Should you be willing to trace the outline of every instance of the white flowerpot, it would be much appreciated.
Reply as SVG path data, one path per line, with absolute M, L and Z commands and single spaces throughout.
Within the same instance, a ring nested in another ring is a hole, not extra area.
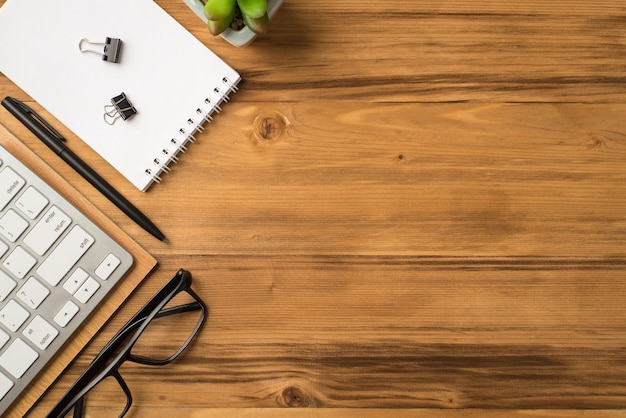
M 220 36 L 233 45 L 239 47 L 243 47 L 247 45 L 258 35 L 245 26 L 239 30 L 234 30 L 231 28 L 227 28 Z M 199 0 L 183 0 L 188 7 L 200 18 L 206 23 L 209 23 L 204 13 L 204 4 Z M 281 6 L 284 0 L 268 0 L 268 15 L 271 20 L 273 16 Z

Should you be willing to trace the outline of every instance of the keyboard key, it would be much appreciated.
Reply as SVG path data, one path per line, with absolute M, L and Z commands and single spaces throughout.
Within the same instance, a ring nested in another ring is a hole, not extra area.
M 34 188 L 35 187 L 29 186 L 19 199 L 15 203 L 16 207 L 22 211 L 25 215 L 31 219 L 35 219 L 47 205 L 49 202 L 47 198 Z
M 6 297 L 10 295 L 12 290 L 15 288 L 17 283 L 7 275 L 7 274 L 0 270 L 0 302 L 7 298 Z
M 0 233 L 11 242 L 15 242 L 19 236 L 29 227 L 29 223 L 19 215 L 14 210 L 10 209 L 0 219 Z
M 81 332 L 84 319 L 97 307 L 99 302 L 132 266 L 132 256 L 86 216 L 42 179 L 0 145 L 0 416 L 10 411 L 9 407 L 35 382 L 42 371 L 56 373 L 46 368 L 57 355 L 65 356 L 64 347 L 75 338 L 76 332 Z
M 52 286 L 56 286 L 70 269 L 91 246 L 94 242 L 94 238 L 90 235 L 80 226 L 76 225 L 38 268 L 37 273 Z
M 9 256 L 5 260 L 3 264 L 7 270 L 13 274 L 20 279 L 24 278 L 30 269 L 35 265 L 37 260 L 25 250 L 21 247 L 17 246 Z
M 100 265 L 96 268 L 95 273 L 99 278 L 103 280 L 107 280 L 115 269 L 118 267 L 121 262 L 119 258 L 110 252 Z
M 54 320 L 59 326 L 64 327 L 70 322 L 79 311 L 79 306 L 72 302 L 68 300 L 57 314 L 55 315 Z
M 69 294 L 73 295 L 87 279 L 89 275 L 84 269 L 78 268 L 68 279 L 63 285 L 63 287 Z
M 7 327 L 10 331 L 15 332 L 17 331 L 30 315 L 29 312 L 13 299 L 10 299 L 8 303 L 0 311 L 0 322 Z
M 12 375 L 16 378 L 20 378 L 30 367 L 39 356 L 37 352 L 21 339 L 17 338 L 0 357 L 0 365 Z
M 18 297 L 30 308 L 35 309 L 41 304 L 50 293 L 47 287 L 33 277 L 30 277 L 26 283 L 21 288 L 18 293 Z
M 10 336 L 4 330 L 0 329 L 0 349 L 10 340 Z
M 26 181 L 20 176 L 10 167 L 5 167 L 0 173 L 0 210 L 4 209 L 5 207 L 23 187 Z
M 41 219 L 26 236 L 23 242 L 28 245 L 32 250 L 40 256 L 44 254 L 69 226 L 72 222 L 71 218 L 62 211 L 57 206 L 52 206 L 44 215 Z
M 0 372 L 0 399 L 2 399 L 9 391 L 13 386 L 13 384 L 12 380 L 7 377 L 4 373 Z
M 87 303 L 89 300 L 96 292 L 100 287 L 99 282 L 90 276 L 81 287 L 75 294 L 76 299 L 83 303 Z
M 26 326 L 22 334 L 33 343 L 37 347 L 43 350 L 45 350 L 55 338 L 59 335 L 59 331 L 42 317 L 40 315 L 36 315 L 32 321 Z

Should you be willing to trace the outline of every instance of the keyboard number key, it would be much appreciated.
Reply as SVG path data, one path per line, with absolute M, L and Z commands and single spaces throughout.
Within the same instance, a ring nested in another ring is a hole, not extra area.
M 23 375 L 39 356 L 37 352 L 21 339 L 17 338 L 0 357 L 0 365 L 12 375 L 16 378 L 21 378 Z
M 37 347 L 43 350 L 45 350 L 50 344 L 59 334 L 58 330 L 39 315 L 36 315 L 30 323 L 25 328 L 22 334 Z
M 68 300 L 57 314 L 55 315 L 54 320 L 59 326 L 64 327 L 70 322 L 79 311 L 79 307 L 73 302 Z

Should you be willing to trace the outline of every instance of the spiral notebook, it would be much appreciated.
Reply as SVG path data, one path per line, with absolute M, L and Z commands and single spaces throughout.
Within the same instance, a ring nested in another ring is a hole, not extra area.
M 241 76 L 198 40 L 152 0 L 48 0 L 8 0 L 0 9 L 0 71 L 15 83 L 104 158 L 140 190 L 145 191 L 167 171 L 169 166 L 211 119 L 212 115 L 237 87 Z

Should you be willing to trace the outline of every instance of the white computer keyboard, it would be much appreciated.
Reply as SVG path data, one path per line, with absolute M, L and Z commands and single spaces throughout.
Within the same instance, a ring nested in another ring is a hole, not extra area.
M 0 416 L 36 376 L 132 265 L 132 256 L 51 187 L 0 145 Z

